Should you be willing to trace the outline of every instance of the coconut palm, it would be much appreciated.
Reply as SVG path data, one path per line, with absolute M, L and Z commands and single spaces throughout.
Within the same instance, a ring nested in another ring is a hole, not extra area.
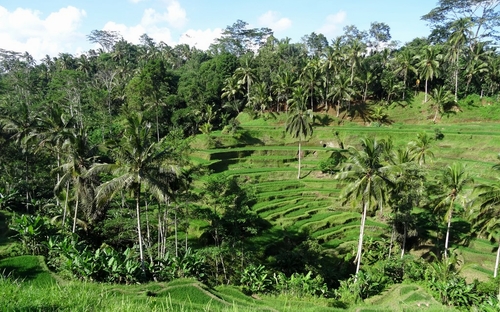
M 438 203 L 435 208 L 435 211 L 445 210 L 445 216 L 447 224 L 447 228 L 445 240 L 444 255 L 446 259 L 448 257 L 449 241 L 451 222 L 457 200 L 461 200 L 465 202 L 464 188 L 473 182 L 473 178 L 469 176 L 464 165 L 460 163 L 455 163 L 446 167 L 439 182 L 441 184 L 443 189 L 441 194 L 438 199 Z
M 115 161 L 114 163 L 96 164 L 88 171 L 90 175 L 106 172 L 112 173 L 114 177 L 97 188 L 97 193 L 96 198 L 100 204 L 106 202 L 124 189 L 130 191 L 135 198 L 136 207 L 137 230 L 140 260 L 144 271 L 144 264 L 143 241 L 141 227 L 141 193 L 143 188 L 156 197 L 160 201 L 164 202 L 169 195 L 169 184 L 168 177 L 171 172 L 177 169 L 176 165 L 166 165 L 167 160 L 171 160 L 172 152 L 171 148 L 165 148 L 163 140 L 159 142 L 154 142 L 151 137 L 151 125 L 145 122 L 140 114 L 134 114 L 127 117 L 124 132 L 121 138 L 113 150 Z
M 435 122 L 439 113 L 444 113 L 449 105 L 453 103 L 454 103 L 454 101 L 453 96 L 449 90 L 447 90 L 442 86 L 439 87 L 435 89 L 434 89 L 431 95 L 432 103 L 433 101 L 432 106 L 435 112 L 433 120 L 434 124 Z
M 472 36 L 470 28 L 473 24 L 470 18 L 461 18 L 453 23 L 451 26 L 452 32 L 448 40 L 448 52 L 445 58 L 453 63 L 454 75 L 455 90 L 454 94 L 455 98 L 455 101 L 458 101 L 458 78 L 459 66 L 460 54 L 465 44 L 468 40 L 468 38 Z
M 409 143 L 409 149 L 413 158 L 418 162 L 421 166 L 426 163 L 426 159 L 434 157 L 434 153 L 430 150 L 433 139 L 426 132 L 422 132 L 417 134 L 416 140 Z
M 309 93 L 309 98 L 311 107 L 311 111 L 314 111 L 314 92 L 316 88 L 320 85 L 320 71 L 321 67 L 320 66 L 319 59 L 315 58 L 309 60 L 302 72 L 299 78 L 301 84 L 308 89 Z
M 488 72 L 489 68 L 488 67 L 488 56 L 491 55 L 491 50 L 485 50 L 486 43 L 476 43 L 468 56 L 467 64 L 464 72 L 467 79 L 466 84 L 466 93 L 468 93 L 469 87 L 472 81 L 472 79 L 480 74 L 484 74 Z
M 407 81 L 408 73 L 409 71 L 416 72 L 416 70 L 413 64 L 414 55 L 412 53 L 410 49 L 403 49 L 403 50 L 399 52 L 396 56 L 395 63 L 396 61 L 396 67 L 393 72 L 397 75 L 402 75 L 403 77 L 403 83 L 404 87 L 402 99 L 405 100 L 405 93 L 407 86 Z
M 428 81 L 434 78 L 439 76 L 439 67 L 442 56 L 438 51 L 436 47 L 432 46 L 427 46 L 422 52 L 422 54 L 415 56 L 418 61 L 417 66 L 420 78 L 425 79 L 425 97 L 424 102 L 427 102 L 428 90 Z
M 337 103 L 336 113 L 336 117 L 339 117 L 341 105 L 344 101 L 350 102 L 351 98 L 354 93 L 354 91 L 350 85 L 350 78 L 345 74 L 342 73 L 334 77 L 333 85 L 331 90 L 327 96 L 333 100 L 331 101 Z
M 493 277 L 496 278 L 498 274 L 498 268 L 500 260 L 500 178 L 493 183 L 487 184 L 482 184 L 476 187 L 476 190 L 480 192 L 476 199 L 480 205 L 480 211 L 475 220 L 475 228 L 479 230 L 480 233 L 487 234 L 488 239 L 496 238 L 498 244 L 499 244 L 497 252 Z
M 63 142 L 61 149 L 63 163 L 58 166 L 57 172 L 62 174 L 55 188 L 56 191 L 66 188 L 65 195 L 65 202 L 63 208 L 62 222 L 64 227 L 67 214 L 70 192 L 70 185 L 73 185 L 74 210 L 72 232 L 75 233 L 80 207 L 84 207 L 86 214 L 86 221 L 92 222 L 98 218 L 103 213 L 96 211 L 95 198 L 94 190 L 98 183 L 97 176 L 88 176 L 87 174 L 96 154 L 96 147 L 91 147 L 86 134 L 82 128 L 78 133 L 74 133 Z
M 312 112 L 307 110 L 306 106 L 307 98 L 307 94 L 305 90 L 302 86 L 299 86 L 294 89 L 292 97 L 289 102 L 291 106 L 291 110 L 290 115 L 286 123 L 286 132 L 294 138 L 298 138 L 298 158 L 299 162 L 298 167 L 298 173 L 297 178 L 300 179 L 301 167 L 301 141 L 312 135 L 313 131 L 312 123 L 313 124 Z
M 239 85 L 246 85 L 246 97 L 248 102 L 250 98 L 250 89 L 251 85 L 255 82 L 257 75 L 256 77 L 255 69 L 251 67 L 251 62 L 250 64 L 251 58 L 247 56 L 244 60 L 244 64 L 236 69 L 234 73 L 234 75 L 238 81 Z
M 361 149 L 359 150 L 353 147 L 348 147 L 348 158 L 341 168 L 341 170 L 335 177 L 336 179 L 347 182 L 342 191 L 341 196 L 344 203 L 350 200 L 354 200 L 361 201 L 362 207 L 362 212 L 359 238 L 358 243 L 356 259 L 356 275 L 358 274 L 361 262 L 365 226 L 368 210 L 374 206 L 382 209 L 383 205 L 386 201 L 388 192 L 393 185 L 390 175 L 392 166 L 383 162 L 385 156 L 387 151 L 385 147 L 385 141 L 368 138 L 363 138 L 361 141 Z

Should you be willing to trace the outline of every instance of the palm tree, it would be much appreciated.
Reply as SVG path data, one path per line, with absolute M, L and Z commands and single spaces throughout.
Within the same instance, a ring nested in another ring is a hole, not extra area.
M 385 141 L 368 138 L 363 138 L 361 141 L 361 149 L 359 150 L 353 147 L 348 148 L 349 155 L 347 161 L 342 165 L 341 170 L 334 178 L 349 183 L 343 188 L 341 198 L 346 202 L 349 200 L 359 200 L 362 204 L 362 213 L 356 260 L 356 276 L 359 272 L 362 254 L 364 232 L 368 210 L 374 205 L 381 209 L 386 201 L 387 193 L 393 185 L 393 183 L 390 177 L 391 165 L 383 163 L 383 158 L 386 154 Z
M 227 98 L 228 102 L 236 105 L 229 105 L 226 107 L 234 107 L 237 113 L 241 112 L 240 111 L 239 103 L 235 102 L 239 94 L 242 94 L 240 86 L 242 86 L 238 83 L 238 79 L 236 79 L 234 75 L 230 77 L 226 78 L 224 82 L 224 86 L 222 90 L 221 98 Z
M 426 163 L 426 158 L 430 158 L 434 157 L 434 153 L 430 150 L 433 139 L 425 132 L 422 132 L 417 134 L 416 140 L 409 143 L 409 149 L 413 157 L 421 166 Z
M 320 85 L 320 78 L 319 80 L 320 68 L 319 59 L 315 58 L 309 61 L 304 68 L 299 78 L 301 83 L 308 89 L 311 108 L 310 107 L 311 111 L 314 111 L 314 93 L 316 86 Z
M 116 162 L 111 164 L 95 164 L 89 171 L 90 175 L 105 172 L 109 172 L 113 174 L 114 178 L 104 183 L 98 187 L 96 197 L 101 204 L 109 200 L 123 189 L 129 190 L 135 196 L 138 241 L 141 264 L 144 272 L 144 264 L 143 241 L 141 227 L 141 192 L 143 188 L 159 199 L 158 200 L 164 202 L 169 195 L 169 182 L 166 178 L 173 171 L 177 169 L 177 165 L 165 166 L 166 162 L 172 157 L 172 149 L 164 147 L 163 140 L 159 142 L 154 142 L 151 137 L 151 125 L 143 121 L 142 115 L 138 114 L 127 116 L 125 130 L 114 151 Z
M 289 72 L 285 71 L 278 74 L 277 79 L 278 81 L 274 85 L 277 96 L 278 106 L 278 110 L 279 112 L 280 103 L 287 103 L 291 98 L 294 88 L 296 84 L 296 80 L 294 76 Z M 288 111 L 288 106 L 285 110 Z
M 350 84 L 350 86 L 352 86 L 354 79 L 354 75 L 356 67 L 359 65 L 360 57 L 365 48 L 361 41 L 356 39 L 351 44 L 348 48 L 348 53 L 347 58 L 348 58 L 351 69 Z
M 486 73 L 489 71 L 488 64 L 488 57 L 491 53 L 491 51 L 485 51 L 485 43 L 477 43 L 471 51 L 468 57 L 467 65 L 465 69 L 465 75 L 467 79 L 466 86 L 466 93 L 468 93 L 469 87 L 471 82 L 473 78 L 479 74 Z
M 235 70 L 234 75 L 237 79 L 239 84 L 242 85 L 246 85 L 246 96 L 248 102 L 250 98 L 250 88 L 253 83 L 256 79 L 256 75 L 255 70 L 256 69 L 252 68 L 250 63 L 251 59 L 250 57 L 246 57 L 244 60 L 244 64 Z
M 337 102 L 336 117 L 339 117 L 341 105 L 344 100 L 350 102 L 351 98 L 355 91 L 349 86 L 350 80 L 347 75 L 341 73 L 334 78 L 334 82 L 331 90 L 328 96 L 332 98 L 332 102 Z
M 63 173 L 55 188 L 56 191 L 66 187 L 65 201 L 62 222 L 64 226 L 67 213 L 69 198 L 69 187 L 72 183 L 75 203 L 74 210 L 72 232 L 75 233 L 80 206 L 83 206 L 86 213 L 86 220 L 91 223 L 103 214 L 96 210 L 94 190 L 98 183 L 97 177 L 87 175 L 95 156 L 95 147 L 91 147 L 86 134 L 82 128 L 78 133 L 73 133 L 73 135 L 65 140 L 61 148 L 64 163 L 57 167 L 57 171 Z
M 439 75 L 438 69 L 440 64 L 439 62 L 443 55 L 439 54 L 437 48 L 433 46 L 427 46 L 423 51 L 421 55 L 417 55 L 416 57 L 419 62 L 416 65 L 418 69 L 421 78 L 425 79 L 425 97 L 424 102 L 427 102 L 428 88 L 428 80 L 433 80 L 434 77 L 438 77 Z
M 434 124 L 435 123 L 438 113 L 443 113 L 445 112 L 448 105 L 454 102 L 453 97 L 450 91 L 445 89 L 443 86 L 441 86 L 433 90 L 431 97 L 432 101 L 433 101 L 433 105 L 435 112 L 433 120 Z
M 499 245 L 497 252 L 493 277 L 496 278 L 498 274 L 498 268 L 500 260 L 500 178 L 494 182 L 496 183 L 486 184 L 481 184 L 475 188 L 481 193 L 477 197 L 477 199 L 480 204 L 480 212 L 476 218 L 475 222 L 476 226 L 480 233 L 487 233 L 489 239 L 496 238 Z
M 405 93 L 407 86 L 407 81 L 408 73 L 409 71 L 416 72 L 416 70 L 414 66 L 413 65 L 413 61 L 414 57 L 410 49 L 403 49 L 403 50 L 399 52 L 396 56 L 395 63 L 396 61 L 396 67 L 393 72 L 397 75 L 402 75 L 403 77 L 403 83 L 404 87 L 402 99 L 405 100 Z
M 458 77 L 459 67 L 460 53 L 471 34 L 470 28 L 473 24 L 470 18 L 461 18 L 453 23 L 451 27 L 452 32 L 448 40 L 448 48 L 447 59 L 453 63 L 454 71 L 455 92 L 454 94 L 455 98 L 455 102 L 458 101 Z
M 291 109 L 291 114 L 288 119 L 286 123 L 286 132 L 290 134 L 294 138 L 298 138 L 298 158 L 299 162 L 298 167 L 298 173 L 297 178 L 300 179 L 301 167 L 301 142 L 313 133 L 313 126 L 312 128 L 313 121 L 312 116 L 312 112 L 306 109 L 307 95 L 304 88 L 298 85 L 293 92 L 292 99 L 290 99 Z
M 397 225 L 402 225 L 403 232 L 401 236 L 401 258 L 403 258 L 406 248 L 407 236 L 416 236 L 417 232 L 413 226 L 415 220 L 412 214 L 413 207 L 418 206 L 425 190 L 424 185 L 425 175 L 422 169 L 416 165 L 414 155 L 410 145 L 405 148 L 400 148 L 395 151 L 390 159 L 391 163 L 396 166 L 399 170 L 396 176 L 394 188 L 391 190 L 389 199 L 392 210 L 393 234 L 390 241 L 393 241 L 396 233 Z
M 446 259 L 448 257 L 449 241 L 450 231 L 454 208 L 457 199 L 465 200 L 465 196 L 463 195 L 464 189 L 467 185 L 473 182 L 473 179 L 467 174 L 465 166 L 459 163 L 455 163 L 446 167 L 439 182 L 443 188 L 443 193 L 440 195 L 438 204 L 436 205 L 435 210 L 438 211 L 442 209 L 446 209 L 445 215 L 447 223 L 447 229 L 446 233 L 444 255 Z
M 0 117 L 0 125 L 5 133 L 11 134 L 16 143 L 21 147 L 21 150 L 24 155 L 25 169 L 24 169 L 26 189 L 25 194 L 25 203 L 26 211 L 29 212 L 30 195 L 30 159 L 31 151 L 30 153 L 31 145 L 30 138 L 33 138 L 32 134 L 36 127 L 37 121 L 31 105 L 25 102 L 21 102 L 17 105 L 15 113 L 13 112 L 12 116 Z

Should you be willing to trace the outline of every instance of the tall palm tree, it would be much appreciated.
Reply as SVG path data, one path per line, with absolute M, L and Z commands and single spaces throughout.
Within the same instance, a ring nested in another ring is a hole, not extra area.
M 342 166 L 341 171 L 334 177 L 336 179 L 347 182 L 341 193 L 344 203 L 350 200 L 359 200 L 362 204 L 362 212 L 359 238 L 358 243 L 356 259 L 356 275 L 358 274 L 360 267 L 362 255 L 364 232 L 368 210 L 375 206 L 381 209 L 386 201 L 388 192 L 393 185 L 390 175 L 392 166 L 383 162 L 383 159 L 387 153 L 384 140 L 377 141 L 376 139 L 364 138 L 361 141 L 361 149 L 357 149 L 353 147 L 348 148 L 349 157 Z
M 240 85 L 246 85 L 246 94 L 247 102 L 249 102 L 250 96 L 250 88 L 257 78 L 255 70 L 251 65 L 251 59 L 250 57 L 246 57 L 242 66 L 238 67 L 235 71 L 234 74 L 237 78 Z
M 453 23 L 451 27 L 452 32 L 448 40 L 448 52 L 445 58 L 453 63 L 454 71 L 454 76 L 455 90 L 454 94 L 455 98 L 455 102 L 458 101 L 458 79 L 459 67 L 460 53 L 468 40 L 472 36 L 470 28 L 474 25 L 473 24 L 470 18 L 461 18 Z
M 318 58 L 314 58 L 309 60 L 302 72 L 299 78 L 302 84 L 308 89 L 309 93 L 309 98 L 311 107 L 311 111 L 314 111 L 314 92 L 317 86 L 319 86 L 321 79 L 319 79 L 320 71 L 320 64 Z
M 473 182 L 473 178 L 469 176 L 464 165 L 460 163 L 455 163 L 446 167 L 439 182 L 443 188 L 442 194 L 439 197 L 439 201 L 434 210 L 437 211 L 445 209 L 445 215 L 447 224 L 447 228 L 445 240 L 444 257 L 448 258 L 449 241 L 451 222 L 455 205 L 457 200 L 461 200 L 465 201 L 464 190 L 465 187 Z
M 437 47 L 433 46 L 427 46 L 422 52 L 421 54 L 416 56 L 417 61 L 418 59 L 417 67 L 419 72 L 420 78 L 425 79 L 425 97 L 424 102 L 427 102 L 428 90 L 428 81 L 433 79 L 435 77 L 439 77 L 439 67 L 442 56 L 438 51 Z
M 348 58 L 351 70 L 350 82 L 350 86 L 352 86 L 354 80 L 354 76 L 356 68 L 359 66 L 360 58 L 365 49 L 364 45 L 361 41 L 356 39 L 352 42 L 348 48 L 347 57 Z
M 141 193 L 143 188 L 156 197 L 160 201 L 164 202 L 169 194 L 169 182 L 166 178 L 173 171 L 178 168 L 174 165 L 167 166 L 166 162 L 173 159 L 172 149 L 164 146 L 163 141 L 158 142 L 154 142 L 151 137 L 151 125 L 145 122 L 140 114 L 134 114 L 127 117 L 123 135 L 113 151 L 115 159 L 115 163 L 107 164 L 96 164 L 89 170 L 89 174 L 97 174 L 103 172 L 109 172 L 113 174 L 114 178 L 104 183 L 98 187 L 96 197 L 101 204 L 109 200 L 122 190 L 125 189 L 131 192 L 135 198 L 136 206 L 137 232 L 140 257 L 143 270 L 144 270 L 144 262 L 143 241 L 141 227 Z
M 298 138 L 298 158 L 299 162 L 298 167 L 298 173 L 297 178 L 300 179 L 301 167 L 301 141 L 312 135 L 313 131 L 313 125 L 312 112 L 307 110 L 306 105 L 307 100 L 307 96 L 306 92 L 304 88 L 298 85 L 293 92 L 292 99 L 290 99 L 291 109 L 290 115 L 286 123 L 286 132 L 290 134 L 294 138 Z
M 480 211 L 474 222 L 476 227 L 480 233 L 486 233 L 489 239 L 495 238 L 499 244 L 496 257 L 493 277 L 496 278 L 498 274 L 498 268 L 500 260 L 500 178 L 493 183 L 487 184 L 481 184 L 475 188 L 481 193 L 476 197 L 480 205 Z
M 407 85 L 407 79 L 409 71 L 416 72 L 415 66 L 414 68 L 413 63 L 414 56 L 410 49 L 404 49 L 396 55 L 395 61 L 396 63 L 396 67 L 393 72 L 397 75 L 403 75 L 403 83 L 404 87 L 402 99 L 405 100 L 405 96 Z
M 332 102 L 337 102 L 336 117 L 339 117 L 342 101 L 348 101 L 349 103 L 354 92 L 353 88 L 350 85 L 350 79 L 346 74 L 342 74 L 342 73 L 334 77 L 333 85 L 331 90 L 327 96 L 332 99 Z
M 480 74 L 487 73 L 489 69 L 488 66 L 488 57 L 492 52 L 485 49 L 486 43 L 476 43 L 468 56 L 467 65 L 465 69 L 465 75 L 467 79 L 466 84 L 466 93 L 468 93 L 469 87 L 472 81 L 472 79 Z
M 80 207 L 83 206 L 86 213 L 86 220 L 91 223 L 103 213 L 96 210 L 95 195 L 94 191 L 98 184 L 98 180 L 96 176 L 91 176 L 87 175 L 96 154 L 96 147 L 89 146 L 89 141 L 84 130 L 80 129 L 77 133 L 66 139 L 61 147 L 61 151 L 63 155 L 63 163 L 57 169 L 62 175 L 55 188 L 56 191 L 66 187 L 66 197 L 63 209 L 63 216 L 62 221 L 64 226 L 67 213 L 69 198 L 69 186 L 73 185 L 74 207 L 72 232 L 76 232 L 76 226 Z
M 296 84 L 296 80 L 294 76 L 289 71 L 285 71 L 278 74 L 277 79 L 277 83 L 274 84 L 275 90 L 277 96 L 276 98 L 280 103 L 277 104 L 279 109 L 281 102 L 286 104 L 291 97 Z M 288 107 L 286 107 L 286 111 L 288 111 Z

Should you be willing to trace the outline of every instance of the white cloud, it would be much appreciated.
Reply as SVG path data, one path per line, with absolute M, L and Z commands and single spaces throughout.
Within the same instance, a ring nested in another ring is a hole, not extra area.
M 194 46 L 199 49 L 203 50 L 207 50 L 212 43 L 214 43 L 215 39 L 220 37 L 222 33 L 222 29 L 218 28 L 213 30 L 209 29 L 203 30 L 195 30 L 191 29 L 184 33 L 179 40 L 179 44 L 187 44 L 191 46 Z
M 176 0 L 172 1 L 168 1 L 167 10 L 166 14 L 165 14 L 167 22 L 174 27 L 178 28 L 182 28 L 187 22 L 186 13 L 185 9 L 181 7 L 180 3 Z
M 151 8 L 144 10 L 140 23 L 134 26 L 129 26 L 124 24 L 120 24 L 110 21 L 104 25 L 103 30 L 114 31 L 118 31 L 123 37 L 127 41 L 137 44 L 141 35 L 146 34 L 157 42 L 161 42 L 162 41 L 170 45 L 174 44 L 170 27 L 177 28 L 182 28 L 187 23 L 186 12 L 177 0 L 169 0 L 164 2 L 166 5 L 166 10 L 162 12 L 159 12 Z M 139 0 L 131 0 L 135 2 Z
M 327 37 L 332 37 L 338 34 L 339 32 L 339 26 L 345 21 L 346 17 L 346 12 L 344 11 L 340 11 L 335 14 L 328 15 L 324 24 L 318 29 L 318 33 L 320 33 L 326 36 Z
M 270 28 L 274 31 L 277 32 L 285 30 L 291 27 L 292 25 L 292 21 L 288 18 L 280 18 L 280 14 L 278 12 L 272 11 L 268 11 L 259 17 L 258 21 L 260 25 Z
M 3 49 L 29 53 L 36 59 L 41 59 L 47 54 L 54 56 L 62 52 L 74 51 L 78 46 L 78 42 L 84 40 L 85 36 L 77 32 L 82 20 L 87 16 L 85 11 L 72 6 L 68 6 L 50 14 L 43 20 L 41 12 L 29 9 L 18 8 L 11 12 L 0 5 L 0 44 Z
M 137 3 L 145 1 L 146 0 L 128 0 L 132 3 L 137 4 Z

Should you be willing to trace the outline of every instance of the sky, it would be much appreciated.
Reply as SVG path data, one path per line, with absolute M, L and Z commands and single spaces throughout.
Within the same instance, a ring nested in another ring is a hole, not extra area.
M 430 32 L 429 26 L 419 18 L 436 6 L 438 0 L 245 0 L 101 0 L 0 0 L 0 49 L 29 53 L 38 61 L 46 55 L 56 56 L 60 53 L 68 53 L 78 55 L 97 46 L 88 42 L 87 36 L 93 30 L 101 30 L 118 31 L 128 42 L 139 43 L 139 37 L 145 33 L 158 43 L 162 41 L 172 46 L 183 43 L 205 50 L 220 35 L 222 30 L 240 20 L 246 21 L 249 28 L 270 27 L 274 32 L 274 36 L 279 39 L 290 37 L 292 42 L 301 42 L 302 37 L 313 32 L 321 33 L 330 40 L 342 34 L 345 26 L 354 25 L 361 30 L 369 30 L 371 22 L 384 22 L 390 26 L 392 39 L 399 41 L 403 44 L 417 37 L 426 37 Z

